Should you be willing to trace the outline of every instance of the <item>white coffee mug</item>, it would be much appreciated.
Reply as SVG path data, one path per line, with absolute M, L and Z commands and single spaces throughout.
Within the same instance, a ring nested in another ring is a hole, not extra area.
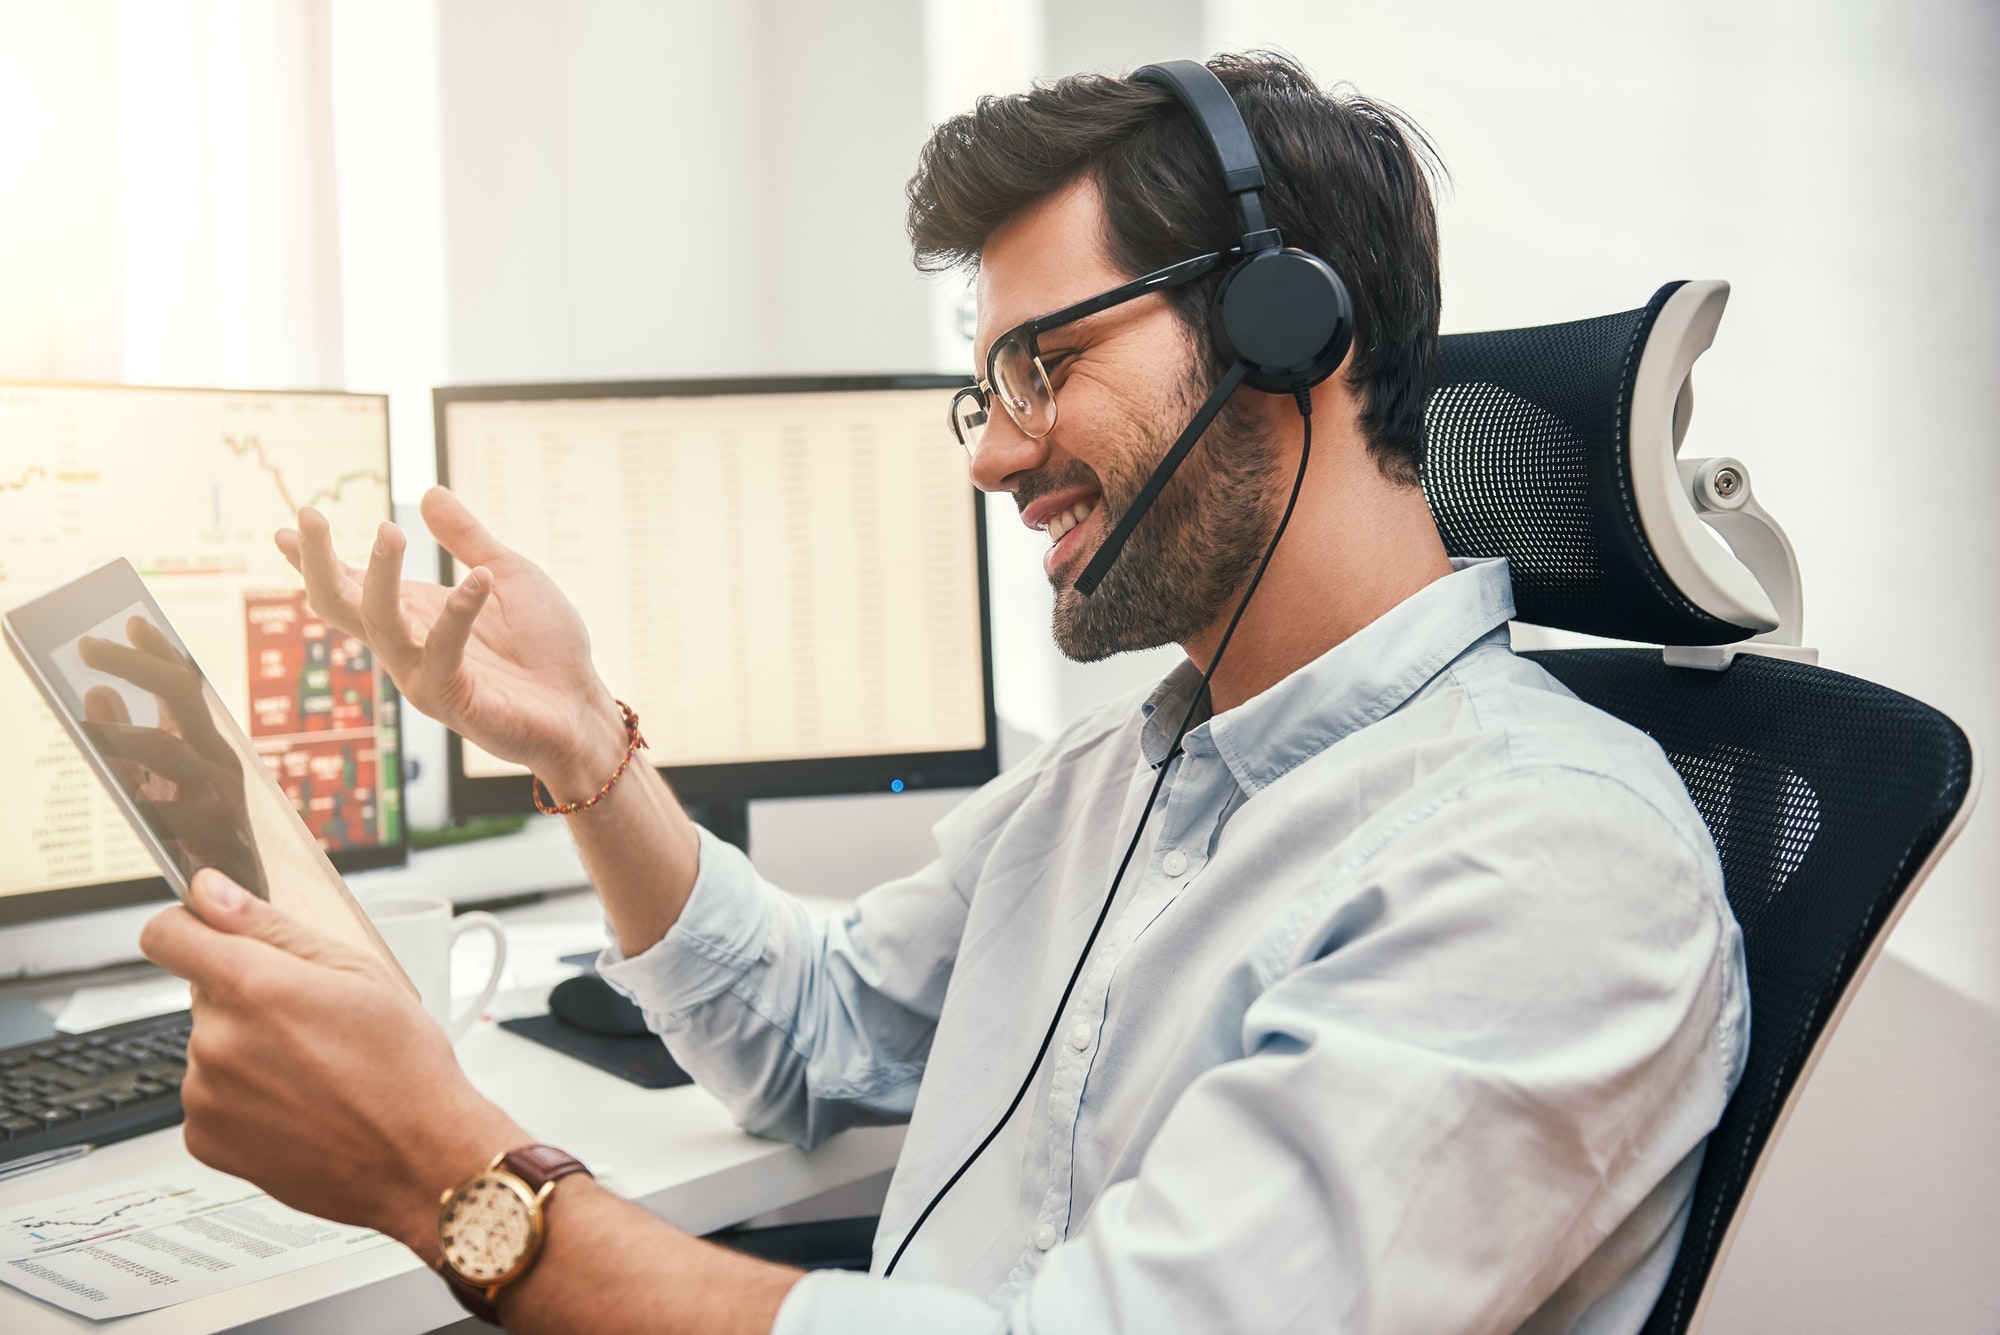
M 503 925 L 492 914 L 474 911 L 454 916 L 450 901 L 438 897 L 396 896 L 363 901 L 363 908 L 417 989 L 425 1007 L 455 1041 L 465 1033 L 497 992 L 507 960 L 507 943 Z M 457 943 L 466 933 L 477 929 L 486 931 L 493 940 L 493 956 L 488 976 L 478 995 L 453 1014 L 451 958 Z

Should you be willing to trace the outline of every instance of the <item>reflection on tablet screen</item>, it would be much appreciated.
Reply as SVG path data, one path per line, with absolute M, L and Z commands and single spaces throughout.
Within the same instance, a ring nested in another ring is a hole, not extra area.
M 261 898 L 270 899 L 269 879 L 250 808 L 253 801 L 266 798 L 263 785 L 248 783 L 249 766 L 261 763 L 230 740 L 236 733 L 212 688 L 176 640 L 153 618 L 145 604 L 136 604 L 50 654 L 83 729 L 139 815 L 186 879 L 202 867 L 215 867 Z

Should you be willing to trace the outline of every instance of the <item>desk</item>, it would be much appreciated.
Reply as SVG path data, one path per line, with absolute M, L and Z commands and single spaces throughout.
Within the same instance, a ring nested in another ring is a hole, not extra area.
M 718 1102 L 696 1088 L 646 1091 L 485 1022 L 477 1024 L 458 1047 L 461 1062 L 478 1088 L 503 1106 L 539 1139 L 574 1152 L 615 1189 L 689 1232 L 704 1233 L 875 1175 L 893 1166 L 904 1136 L 901 1127 L 861 1128 L 839 1134 L 811 1153 L 741 1133 Z M 109 1322 L 92 1322 L 0 1286 L 0 1330 L 12 1335 L 101 1331 L 129 1335 L 175 1335 L 227 1331 L 265 1335 L 421 1335 L 465 1316 L 438 1279 L 400 1245 L 389 1241 L 328 1263 L 169 1308 Z M 0 1183 L 0 1210 L 136 1177 L 169 1174 L 188 1162 L 178 1127 L 100 1149 L 82 1160 Z M 581 896 L 572 902 L 526 910 L 521 920 L 545 922 L 576 912 L 595 913 L 594 902 Z

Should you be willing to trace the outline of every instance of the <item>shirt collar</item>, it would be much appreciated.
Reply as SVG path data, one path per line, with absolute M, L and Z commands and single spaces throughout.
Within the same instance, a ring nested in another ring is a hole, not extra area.
M 1243 704 L 1192 727 L 1182 745 L 1191 754 L 1218 752 L 1246 793 L 1254 793 L 1349 734 L 1388 716 L 1473 644 L 1502 636 L 1514 610 L 1509 569 L 1505 558 L 1452 558 L 1453 573 L 1429 584 L 1332 649 Z M 1190 661 L 1178 665 L 1144 702 L 1141 750 L 1149 765 L 1162 764 L 1202 672 Z

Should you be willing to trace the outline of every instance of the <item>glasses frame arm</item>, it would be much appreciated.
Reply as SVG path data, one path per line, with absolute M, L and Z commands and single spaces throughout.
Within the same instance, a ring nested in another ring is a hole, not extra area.
M 1153 291 L 1170 289 L 1197 280 L 1215 270 L 1237 253 L 1233 250 L 1212 252 L 1159 269 L 1074 304 L 1024 322 L 994 342 L 995 350 L 1010 337 L 1024 332 L 1030 337 L 1091 316 Z M 989 349 L 988 381 L 992 376 L 993 349 Z
M 1240 246 L 1199 255 L 1153 271 L 1071 305 L 1028 320 L 1007 330 L 990 345 L 986 360 L 985 377 L 957 393 L 949 410 L 949 424 L 962 445 L 966 443 L 957 423 L 956 402 L 970 392 L 982 412 L 992 418 L 997 356 L 1010 341 L 1021 340 L 1039 367 L 1041 353 L 1037 339 L 1040 334 L 1099 313 L 1149 293 L 1175 288 L 1200 279 L 1241 256 Z

